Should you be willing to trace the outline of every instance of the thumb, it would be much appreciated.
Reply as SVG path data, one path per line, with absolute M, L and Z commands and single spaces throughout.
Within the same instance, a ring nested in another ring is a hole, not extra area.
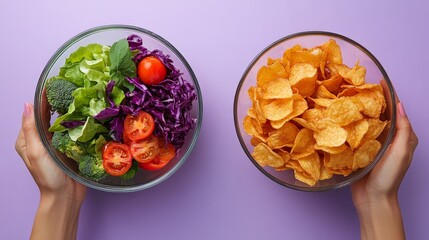
M 392 153 L 395 157 L 395 158 L 403 160 L 403 164 L 407 166 L 411 163 L 412 156 L 415 149 L 418 141 L 404 108 L 402 101 L 398 103 L 397 113 L 396 132 L 394 140 L 391 147 Z
M 31 165 L 31 161 L 39 156 L 40 151 L 44 149 L 40 141 L 38 133 L 35 122 L 34 112 L 34 108 L 32 104 L 28 103 L 26 103 L 24 107 L 24 112 L 22 118 L 22 130 L 24 137 L 26 145 L 26 151 L 28 159 Z

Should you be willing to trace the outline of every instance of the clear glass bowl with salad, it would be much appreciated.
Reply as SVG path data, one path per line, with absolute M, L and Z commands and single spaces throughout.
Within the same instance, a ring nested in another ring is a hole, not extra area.
M 112 192 L 129 192 L 141 190 L 154 186 L 171 176 L 188 158 L 195 144 L 201 127 L 203 106 L 201 93 L 196 77 L 187 61 L 174 46 L 158 35 L 142 28 L 125 25 L 109 25 L 90 29 L 79 34 L 69 40 L 56 51 L 44 68 L 37 85 L 35 96 L 35 113 L 37 128 L 43 144 L 55 161 L 70 177 L 83 184 L 95 189 Z

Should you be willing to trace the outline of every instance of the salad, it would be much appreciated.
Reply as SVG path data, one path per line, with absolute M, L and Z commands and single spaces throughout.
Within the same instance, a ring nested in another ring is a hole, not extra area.
M 49 79 L 46 84 L 46 96 L 52 112 L 59 114 L 48 130 L 53 133 L 52 144 L 55 149 L 77 162 L 80 173 L 87 178 L 98 181 L 109 175 L 118 176 L 126 180 L 134 178 L 139 168 L 155 172 L 166 166 L 178 153 L 189 131 L 194 128 L 197 120 L 191 117 L 192 102 L 196 99 L 195 88 L 182 77 L 182 73 L 174 66 L 170 57 L 159 50 L 150 50 L 144 47 L 142 38 L 136 35 L 130 35 L 126 39 L 122 39 L 109 46 L 95 43 L 80 47 L 68 57 L 57 75 Z

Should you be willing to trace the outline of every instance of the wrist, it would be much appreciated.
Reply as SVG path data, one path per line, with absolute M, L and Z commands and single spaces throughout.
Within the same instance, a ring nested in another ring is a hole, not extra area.
M 377 209 L 390 208 L 399 208 L 398 196 L 394 193 L 390 193 L 392 194 L 377 194 L 379 195 L 374 194 L 373 193 L 371 197 L 368 197 L 363 201 L 354 204 L 356 209 L 359 214 L 359 212 L 376 211 Z
M 40 202 L 33 227 L 31 239 L 48 239 L 47 236 L 51 239 L 76 239 L 77 230 L 80 208 L 83 203 L 72 198 L 63 196 L 57 194 L 46 192 L 42 192 L 40 198 Z
M 46 192 L 41 192 L 40 197 L 40 204 L 39 208 L 40 208 L 44 210 L 55 211 L 59 213 L 70 214 L 79 213 L 82 202 L 81 202 L 69 197 L 60 195 L 54 193 Z
M 395 194 L 390 196 L 380 196 L 376 198 L 370 199 L 366 202 L 356 206 L 356 208 L 359 218 L 361 229 L 361 239 L 405 239 L 405 236 L 400 208 L 397 196 Z

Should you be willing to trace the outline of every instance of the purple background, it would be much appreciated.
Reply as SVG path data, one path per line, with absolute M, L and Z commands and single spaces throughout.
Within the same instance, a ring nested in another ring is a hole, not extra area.
M 429 87 L 428 74 L 429 4 L 424 1 L 407 1 L 327 1 L 85 1 L 77 0 L 64 3 L 43 0 L 31 1 L 0 1 L 0 59 L 1 79 L 0 108 L 3 115 L 0 126 L 1 167 L 0 182 L 0 239 L 28 239 L 39 200 L 38 189 L 28 171 L 14 149 L 14 143 L 20 127 L 23 106 L 26 101 L 32 102 L 38 77 L 49 58 L 60 45 L 79 32 L 95 26 L 115 23 L 136 25 L 155 32 L 168 40 L 181 52 L 191 65 L 199 81 L 204 96 L 204 120 L 199 139 L 188 161 L 169 179 L 153 188 L 131 194 L 115 194 L 90 190 L 81 212 L 78 239 L 132 239 L 136 236 L 140 239 L 359 239 L 359 226 L 348 188 L 320 193 L 306 193 L 287 189 L 274 183 L 258 171 L 246 157 L 236 137 L 232 112 L 234 94 L 238 83 L 247 65 L 265 46 L 282 37 L 297 32 L 309 30 L 333 31 L 349 37 L 362 44 L 378 58 L 388 73 L 420 139 L 414 160 L 401 186 L 400 199 L 408 239 L 427 239 L 427 226 L 429 222 L 429 192 L 427 174 L 429 167 L 429 139 L 428 135 L 429 111 L 426 101 Z

